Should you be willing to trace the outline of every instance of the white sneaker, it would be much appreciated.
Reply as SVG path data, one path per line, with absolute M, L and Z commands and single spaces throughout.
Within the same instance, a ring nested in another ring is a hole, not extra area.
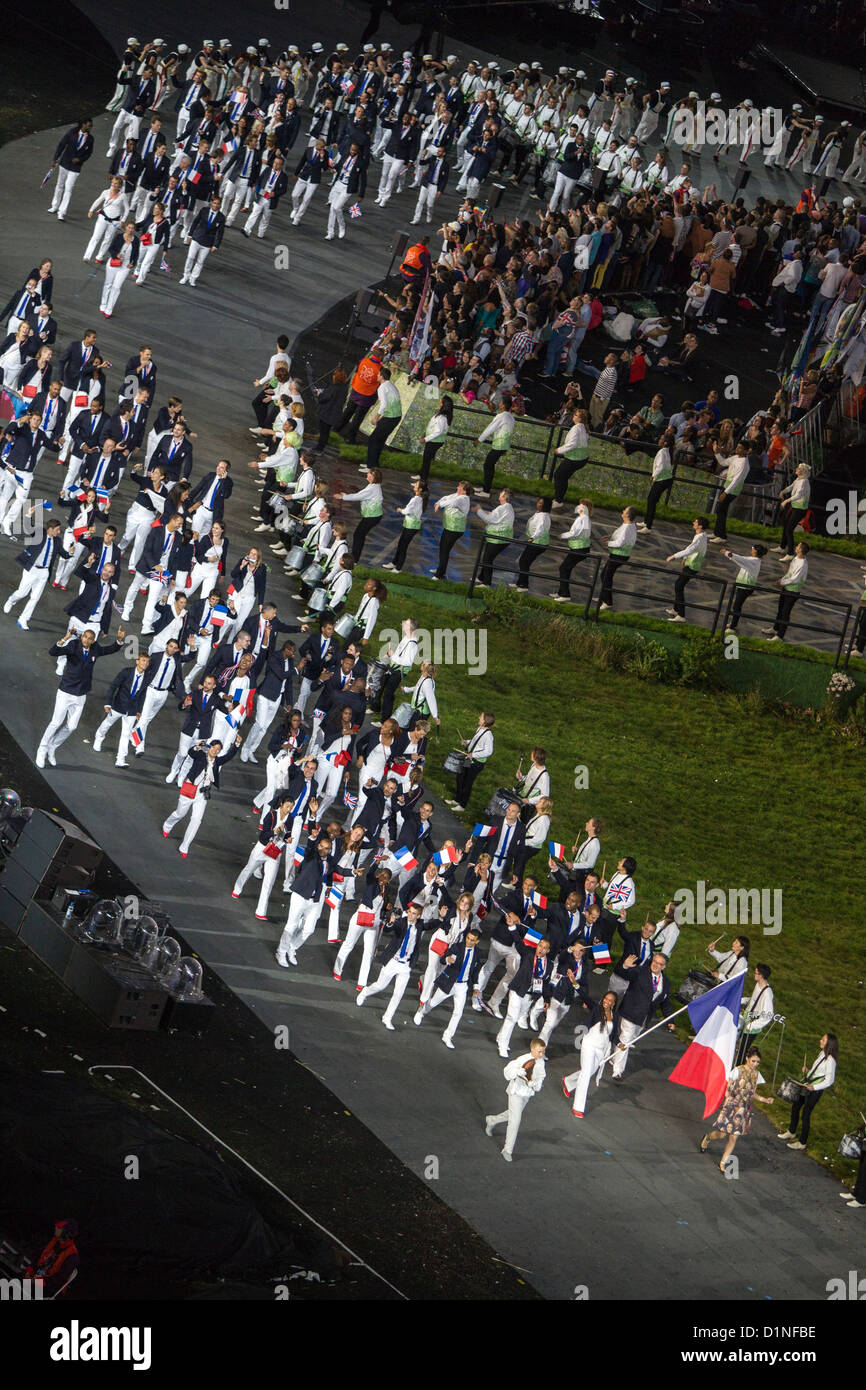
M 41 769 L 45 767 L 45 751 L 41 746 L 37 751 L 35 761 L 36 766 Z
M 777 1139 L 785 1141 L 790 1140 L 794 1138 L 794 1133 L 788 1129 L 787 1131 L 777 1134 Z
M 360 1007 L 364 1004 L 366 997 L 366 988 L 362 988 L 357 994 L 356 999 L 356 1005 Z
M 278 947 L 275 952 L 275 958 L 278 965 L 282 968 L 289 969 L 289 962 L 284 951 Z
M 444 1035 L 442 1037 L 442 1041 L 446 1047 L 450 1050 L 455 1050 L 455 1045 L 451 1039 L 448 1036 Z
M 381 1020 L 385 1028 L 391 1031 L 396 1031 L 393 1023 L 388 1020 L 384 1015 Z
M 116 760 L 115 767 L 120 768 L 127 768 L 131 765 L 125 760 Z
M 7 600 L 3 606 L 3 611 L 6 615 L 10 613 L 12 609 L 12 604 L 11 600 Z
M 30 631 L 29 626 L 23 619 L 17 619 L 17 626 L 21 629 L 25 631 Z
M 102 743 L 97 743 L 95 740 L 92 745 L 92 751 L 99 754 L 102 750 Z
M 47 758 L 49 763 L 52 767 L 56 767 L 56 759 L 53 750 L 48 749 L 47 752 Z
M 423 1020 L 424 1015 L 421 1009 L 416 1011 L 413 1017 L 413 1022 L 415 1026 L 420 1026 Z
M 289 961 L 292 966 L 297 966 L 297 956 L 293 947 L 289 946 L 286 951 Z
M 599 611 L 608 611 L 611 609 L 611 605 L 606 603 L 601 603 L 599 607 Z
M 669 621 L 673 623 L 685 623 L 686 621 L 685 617 L 675 613 L 670 616 Z
M 512 1155 L 510 1152 L 503 1148 L 501 1152 L 504 1160 L 508 1162 L 512 1162 Z

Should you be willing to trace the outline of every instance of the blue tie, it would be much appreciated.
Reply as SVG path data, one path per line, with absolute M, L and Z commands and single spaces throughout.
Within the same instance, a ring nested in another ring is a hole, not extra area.
M 410 927 L 407 929 L 400 947 L 399 958 L 404 961 L 406 957 L 406 951 L 412 928 Z
M 497 855 L 497 859 L 502 860 L 506 857 L 507 848 L 511 833 L 512 827 L 507 825 L 505 837 L 501 849 Z
M 53 543 L 50 538 L 46 540 L 42 559 L 39 565 L 40 568 L 46 568 L 50 567 L 53 551 Z
M 472 952 L 473 948 L 468 948 L 465 952 L 460 972 L 458 979 L 458 983 L 462 983 L 464 980 L 471 962 Z

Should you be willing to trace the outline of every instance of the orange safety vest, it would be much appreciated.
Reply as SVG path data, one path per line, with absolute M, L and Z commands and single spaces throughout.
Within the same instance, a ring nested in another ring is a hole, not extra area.
M 376 394 L 378 386 L 381 363 L 367 356 L 359 363 L 352 381 L 351 390 L 363 396 Z
M 423 244 L 419 243 L 410 247 L 400 268 L 402 274 L 411 274 L 421 270 L 423 263 L 423 254 L 427 249 Z

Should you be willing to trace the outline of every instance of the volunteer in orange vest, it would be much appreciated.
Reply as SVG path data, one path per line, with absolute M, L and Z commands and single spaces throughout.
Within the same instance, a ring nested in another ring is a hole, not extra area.
M 400 267 L 400 274 L 405 284 L 421 287 L 431 269 L 431 259 L 429 251 L 429 237 L 425 236 L 417 243 L 410 247 Z
M 347 442 L 355 443 L 360 425 L 370 408 L 376 403 L 382 359 L 381 350 L 372 348 L 359 364 L 354 375 L 345 409 L 336 429 L 342 434 L 348 426 Z

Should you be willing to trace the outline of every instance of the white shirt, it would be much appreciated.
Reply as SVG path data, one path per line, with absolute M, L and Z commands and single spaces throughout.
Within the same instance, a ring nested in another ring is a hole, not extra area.
M 768 985 L 760 985 L 756 984 L 745 1008 L 745 1013 L 749 1024 L 755 1026 L 749 1028 L 749 1031 L 757 1031 L 761 1028 L 766 1027 L 772 1019 L 774 1012 L 774 998 L 772 988 Z
M 556 450 L 556 454 L 564 454 L 580 448 L 588 448 L 588 431 L 583 423 L 575 423 L 570 428 L 563 443 Z
M 449 427 L 448 420 L 444 413 L 440 412 L 433 415 L 426 426 L 424 438 L 426 442 L 442 439 L 447 435 Z
M 738 956 L 731 951 L 727 952 L 721 952 L 714 949 L 709 952 L 716 961 L 720 962 L 720 968 L 718 974 L 721 981 L 728 980 L 746 972 L 748 968 L 748 962 L 746 956 L 742 953 Z
M 469 741 L 466 752 L 476 761 L 486 761 L 492 755 L 494 746 L 493 733 L 488 729 L 478 729 Z
M 543 1058 L 534 1059 L 530 1051 L 520 1057 L 507 1063 L 503 1073 L 508 1082 L 507 1094 L 519 1096 L 528 1098 L 540 1092 L 545 1081 L 545 1062 Z M 535 1063 L 531 1081 L 527 1080 L 523 1065 L 532 1059 Z
M 546 511 L 532 513 L 526 528 L 526 537 L 528 541 L 537 542 L 543 537 L 549 534 L 551 525 L 551 514 Z
M 600 840 L 595 836 L 591 836 L 580 850 L 572 865 L 572 870 L 585 869 L 590 870 L 594 867 L 600 852 Z
M 787 558 L 788 569 L 782 580 L 782 588 L 804 583 L 808 573 L 808 560 L 804 557 L 796 557 Z
M 579 510 L 568 531 L 562 533 L 561 539 L 572 539 L 582 537 L 591 538 L 591 518 L 588 512 L 584 510 Z
M 361 601 L 355 616 L 356 622 L 364 628 L 363 637 L 369 640 L 375 625 L 380 605 L 379 599 L 369 594 L 365 594 Z
M 834 1083 L 836 1075 L 836 1059 L 826 1056 L 822 1051 L 812 1064 L 804 1079 L 805 1083 L 812 1085 L 815 1091 L 827 1089 Z

